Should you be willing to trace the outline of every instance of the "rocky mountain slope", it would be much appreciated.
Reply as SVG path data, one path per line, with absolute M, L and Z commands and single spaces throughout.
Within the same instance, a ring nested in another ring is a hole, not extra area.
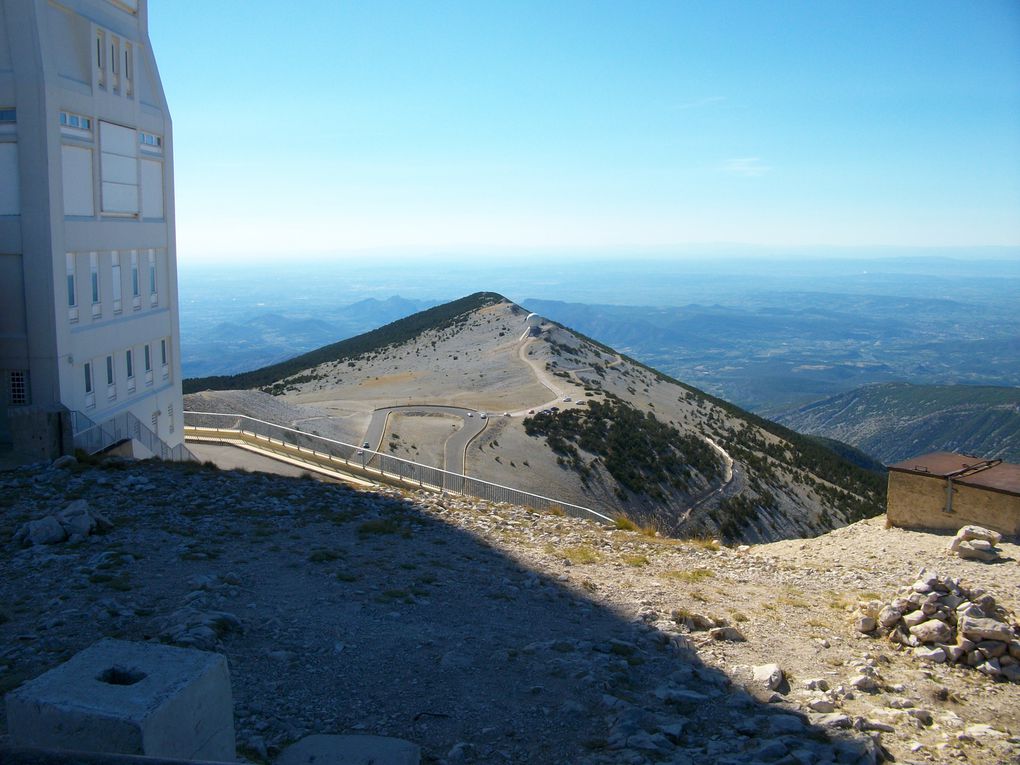
M 466 447 L 466 474 L 588 507 L 608 515 L 624 514 L 674 535 L 719 535 L 728 540 L 756 541 L 815 535 L 881 510 L 885 478 L 848 461 L 820 443 L 752 415 L 638 363 L 560 325 L 530 316 L 520 307 L 493 293 L 478 293 L 283 363 L 229 378 L 188 381 L 186 406 L 193 411 L 236 411 L 287 423 L 350 443 L 361 444 L 377 411 L 400 405 L 406 409 L 388 414 L 380 451 L 442 467 L 444 442 L 465 422 L 452 414 L 415 411 L 414 405 L 439 405 L 461 409 L 466 417 L 487 415 L 486 428 Z
M 1020 463 L 1020 388 L 960 385 L 948 386 L 889 383 L 871 385 L 824 399 L 779 415 L 776 420 L 798 431 L 830 437 L 853 445 L 888 464 L 933 451 L 954 451 Z
M 582 765 L 673 763 L 876 763 L 886 752 L 900 762 L 1014 763 L 1020 755 L 1020 684 L 999 682 L 971 668 L 922 662 L 911 649 L 854 629 L 858 601 L 890 600 L 924 568 L 968 581 L 996 595 L 1006 615 L 1018 609 L 1020 546 L 1002 544 L 1008 562 L 994 566 L 945 556 L 946 537 L 886 528 L 878 517 L 814 538 L 732 549 L 709 541 L 685 542 L 514 507 L 425 492 L 357 491 L 336 483 L 184 465 L 110 459 L 93 464 L 37 465 L 0 474 L 0 694 L 59 664 L 102 637 L 160 641 L 222 652 L 229 658 L 239 753 L 255 762 L 269 762 L 284 746 L 310 733 L 366 733 L 406 738 L 421 745 L 427 763 L 575 763 Z M 23 547 L 13 541 L 21 525 L 62 512 L 71 502 L 108 521 L 98 533 Z M 9 732 L 0 707 L 0 747 Z

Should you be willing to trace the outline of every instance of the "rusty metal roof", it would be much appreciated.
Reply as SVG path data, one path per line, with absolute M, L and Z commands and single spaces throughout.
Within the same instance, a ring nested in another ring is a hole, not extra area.
M 948 452 L 937 452 L 911 458 L 889 466 L 889 470 L 945 478 L 974 467 L 976 471 L 953 477 L 953 482 L 977 487 L 986 488 L 1001 492 L 1020 495 L 1020 465 L 1003 462 L 997 462 L 989 467 L 980 468 L 989 461 L 978 457 Z

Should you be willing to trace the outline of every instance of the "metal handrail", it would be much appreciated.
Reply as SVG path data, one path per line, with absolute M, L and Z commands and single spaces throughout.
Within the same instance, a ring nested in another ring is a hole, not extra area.
M 299 456 L 304 453 L 331 461 L 342 461 L 348 469 L 353 465 L 359 472 L 372 474 L 395 483 L 464 494 L 491 501 L 543 509 L 559 508 L 569 515 L 609 523 L 613 522 L 612 518 L 590 508 L 460 474 L 386 454 L 378 451 L 237 413 L 199 412 L 185 411 L 185 437 L 200 430 L 242 434 L 266 440 L 271 451 L 274 441 L 297 450 Z M 230 427 L 221 427 L 223 418 L 230 419 Z M 205 421 L 218 424 L 201 424 L 201 418 L 210 418 Z M 224 440 L 231 440 L 230 436 L 220 436 Z
M 96 454 L 121 441 L 129 439 L 138 441 L 155 456 L 163 460 L 172 461 L 195 461 L 195 458 L 183 443 L 170 447 L 131 412 L 122 412 L 99 424 L 93 423 L 87 416 L 72 410 L 72 421 L 76 429 L 80 420 L 91 424 L 73 433 L 73 444 L 76 449 L 81 449 L 89 454 Z

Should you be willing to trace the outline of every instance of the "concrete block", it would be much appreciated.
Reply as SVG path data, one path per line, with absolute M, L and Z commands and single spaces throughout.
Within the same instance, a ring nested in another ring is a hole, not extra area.
M 274 765 L 419 765 L 421 760 L 420 747 L 408 741 L 396 738 L 368 735 L 318 735 L 309 736 L 286 748 L 275 761 Z
M 103 639 L 63 664 L 6 695 L 7 725 L 11 745 L 184 759 L 235 761 L 232 693 L 226 659 L 220 654 L 163 645 Z

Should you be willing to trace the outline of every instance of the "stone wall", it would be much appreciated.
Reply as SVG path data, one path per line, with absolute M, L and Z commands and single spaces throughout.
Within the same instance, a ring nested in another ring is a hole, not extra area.
M 1020 537 L 1020 496 L 954 483 L 953 511 L 950 515 L 944 512 L 946 501 L 946 479 L 938 476 L 928 476 L 890 470 L 887 503 L 887 520 L 890 525 L 906 528 L 946 529 L 955 532 L 964 525 L 973 524 L 992 529 L 1011 537 Z

